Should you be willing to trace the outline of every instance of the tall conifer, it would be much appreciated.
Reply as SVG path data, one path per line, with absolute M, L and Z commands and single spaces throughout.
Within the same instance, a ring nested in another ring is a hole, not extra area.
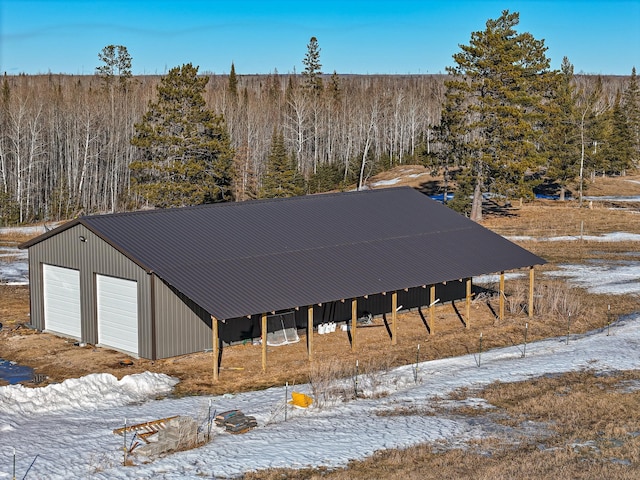
M 618 91 L 611 114 L 611 126 L 607 140 L 605 144 L 605 157 L 607 161 L 606 172 L 613 174 L 624 174 L 632 165 L 632 141 L 629 128 L 626 117 L 621 104 L 621 96 Z
M 529 33 L 518 33 L 515 29 L 519 22 L 519 14 L 505 10 L 497 20 L 487 20 L 485 30 L 472 33 L 469 45 L 460 45 L 461 51 L 453 55 L 455 66 L 446 68 L 451 77 L 446 83 L 445 120 L 448 124 L 444 132 L 446 141 L 465 167 L 471 169 L 476 179 L 474 204 L 478 206 L 481 193 L 487 189 L 507 197 L 530 197 L 535 182 L 533 174 L 545 163 L 544 154 L 538 148 L 545 108 L 552 86 L 552 73 L 549 69 L 550 64 L 543 41 L 537 40 Z M 471 215 L 474 220 L 481 220 L 481 210 L 476 209 Z
M 557 85 L 554 100 L 549 107 L 548 125 L 546 125 L 548 133 L 543 139 L 548 157 L 548 168 L 546 173 L 548 178 L 558 184 L 560 191 L 560 199 L 565 200 L 565 192 L 570 183 L 579 176 L 580 149 L 578 121 L 576 108 L 575 89 L 573 84 L 574 68 L 566 56 L 564 58 L 557 79 Z
M 271 147 L 267 162 L 267 168 L 262 180 L 262 188 L 260 192 L 260 198 L 275 198 L 296 196 L 304 194 L 304 189 L 302 183 L 302 179 L 297 172 L 295 162 L 288 154 L 286 149 L 283 132 L 274 129 L 272 137 Z
M 198 68 L 189 63 L 172 69 L 162 78 L 158 88 L 157 101 L 149 103 L 149 107 L 141 122 L 135 125 L 136 133 L 131 142 L 138 150 L 139 156 L 130 166 L 134 188 L 150 204 L 159 207 L 174 207 L 232 200 L 232 149 L 223 116 L 215 114 L 206 107 L 203 92 L 209 78 L 197 76 Z
M 631 160 L 636 168 L 640 168 L 640 88 L 638 84 L 635 67 L 633 67 L 628 85 L 623 96 L 624 108 L 628 124 L 630 139 L 632 145 L 631 156 Z
M 322 72 L 321 69 L 322 65 L 320 62 L 320 47 L 317 39 L 314 35 L 310 40 L 307 46 L 307 52 L 302 62 L 305 68 L 302 74 L 305 79 L 305 87 L 317 93 L 323 90 L 323 84 L 321 76 Z
M 228 88 L 229 92 L 232 96 L 232 98 L 237 99 L 238 95 L 238 81 L 235 69 L 234 63 L 232 61 L 228 82 Z

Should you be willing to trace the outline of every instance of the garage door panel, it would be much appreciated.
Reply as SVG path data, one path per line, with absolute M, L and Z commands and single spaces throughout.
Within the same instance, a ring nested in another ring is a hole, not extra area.
M 43 264 L 43 281 L 44 323 L 45 330 L 81 339 L 80 278 L 80 274 L 78 270 Z
M 138 323 L 137 282 L 130 280 L 100 275 L 96 275 L 98 323 L 98 340 L 101 345 L 108 346 L 138 355 Z

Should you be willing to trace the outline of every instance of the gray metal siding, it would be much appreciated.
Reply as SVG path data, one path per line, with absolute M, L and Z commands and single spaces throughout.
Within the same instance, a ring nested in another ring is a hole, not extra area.
M 80 276 L 82 331 L 82 341 L 93 344 L 98 342 L 95 277 L 97 273 L 136 281 L 138 285 L 138 306 L 139 356 L 149 358 L 152 348 L 150 297 L 150 277 L 145 271 L 83 226 L 76 225 L 29 247 L 29 262 L 31 297 L 31 324 L 38 329 L 46 328 L 44 318 L 42 263 L 79 270 Z M 81 241 L 80 237 L 84 237 L 86 241 Z
M 157 340 L 156 358 L 165 358 L 212 348 L 211 325 L 210 315 L 203 309 L 195 304 L 154 275 L 155 319 L 156 323 L 155 328 Z

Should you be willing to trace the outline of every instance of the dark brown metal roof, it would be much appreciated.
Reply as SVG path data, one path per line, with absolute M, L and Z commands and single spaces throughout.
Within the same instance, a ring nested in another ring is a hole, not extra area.
M 224 319 L 279 310 L 454 280 L 546 263 L 541 258 L 408 187 L 201 206 L 83 217 L 60 228 L 65 229 L 78 223 L 84 225 L 144 268 L 154 273 L 219 319 Z M 54 234 L 58 229 L 26 243 L 25 248 Z

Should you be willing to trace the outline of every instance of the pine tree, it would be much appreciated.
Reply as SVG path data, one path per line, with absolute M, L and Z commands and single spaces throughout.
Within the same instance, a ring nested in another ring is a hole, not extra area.
M 519 22 L 519 14 L 504 10 L 500 19 L 487 21 L 486 30 L 472 33 L 470 44 L 460 46 L 462 51 L 453 55 L 456 66 L 446 68 L 451 78 L 447 81 L 444 120 L 447 124 L 443 132 L 445 141 L 450 144 L 449 149 L 465 168 L 471 169 L 476 181 L 475 197 L 489 188 L 496 193 L 511 198 L 531 197 L 536 181 L 532 173 L 537 172 L 545 161 L 544 154 L 537 148 L 542 132 L 540 128 L 552 86 L 553 73 L 549 69 L 550 63 L 545 53 L 544 41 L 536 40 L 530 33 L 518 33 L 515 29 Z M 481 210 L 473 212 L 473 220 L 481 220 Z M 481 203 L 476 197 L 476 206 Z
M 100 66 L 96 67 L 96 74 L 102 78 L 106 86 L 112 86 L 114 79 L 117 79 L 121 87 L 125 87 L 132 77 L 132 59 L 128 51 L 126 46 L 120 45 L 108 45 L 103 48 L 98 57 L 104 64 Z
M 594 175 L 599 172 L 604 174 L 607 169 L 607 163 L 604 155 L 605 151 L 605 141 L 609 134 L 609 130 L 611 123 L 610 115 L 611 113 L 603 99 L 603 86 L 602 77 L 598 76 L 594 86 L 590 92 L 584 92 L 585 99 L 582 106 L 584 119 L 584 137 L 583 142 L 585 150 L 585 156 L 584 167 Z
M 321 50 L 318 43 L 317 39 L 314 35 L 310 40 L 307 46 L 307 52 L 302 62 L 305 68 L 302 74 L 305 80 L 304 86 L 315 93 L 320 93 L 323 88 L 323 84 L 321 76 L 320 50 Z
M 608 137 L 606 142 L 604 155 L 607 161 L 606 172 L 610 174 L 624 174 L 632 165 L 632 141 L 626 117 L 621 105 L 621 96 L 618 91 L 611 114 L 611 124 Z
M 332 75 L 331 75 L 328 89 L 334 102 L 336 103 L 340 101 L 341 93 L 340 79 L 335 69 Z
M 130 166 L 134 189 L 148 202 L 157 207 L 170 207 L 202 204 L 232 200 L 232 150 L 223 116 L 215 114 L 206 107 L 203 92 L 208 81 L 208 77 L 197 77 L 198 68 L 189 63 L 172 69 L 161 79 L 156 102 L 150 102 L 148 110 L 140 123 L 135 125 L 136 133 L 131 143 L 138 148 L 139 156 Z
M 545 145 L 549 160 L 546 176 L 560 187 L 560 200 L 565 200 L 565 192 L 569 184 L 579 176 L 580 147 L 575 95 L 575 89 L 573 85 L 574 67 L 565 56 L 557 80 L 557 86 L 554 101 L 550 104 L 547 129 L 549 133 L 545 137 Z
M 320 193 L 329 191 L 337 188 L 341 188 L 343 185 L 344 172 L 339 164 L 333 164 L 326 162 L 319 165 L 315 174 L 312 174 L 309 180 L 309 189 L 310 193 Z
M 640 88 L 637 81 L 636 72 L 636 68 L 633 67 L 628 86 L 624 93 L 623 102 L 624 100 L 624 109 L 626 116 L 632 145 L 631 156 L 632 163 L 636 168 L 640 168 Z
M 233 99 L 237 99 L 238 95 L 238 80 L 236 74 L 234 63 L 232 61 L 228 82 L 228 90 L 231 95 Z
M 276 198 L 296 196 L 304 194 L 304 189 L 301 176 L 297 172 L 295 162 L 287 153 L 283 133 L 274 129 L 272 137 L 271 147 L 267 162 L 266 171 L 262 179 L 262 187 L 260 193 L 260 198 Z

